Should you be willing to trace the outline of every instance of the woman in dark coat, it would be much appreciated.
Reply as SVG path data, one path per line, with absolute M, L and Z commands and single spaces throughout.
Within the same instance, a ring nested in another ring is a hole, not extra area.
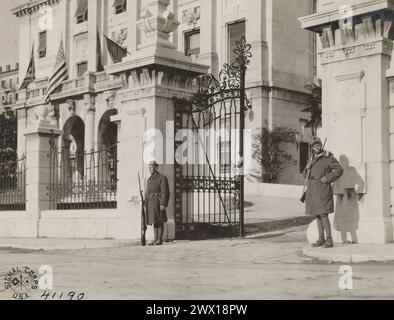
M 334 212 L 334 203 L 333 192 L 331 184 L 339 178 L 340 178 L 343 173 L 343 169 L 339 163 L 331 153 L 324 150 L 320 139 L 316 137 L 311 145 L 312 155 L 305 170 L 305 178 L 308 179 L 307 184 L 306 197 L 305 201 L 306 205 L 306 214 L 311 215 L 316 217 L 318 226 L 319 240 L 311 246 L 315 247 L 323 246 L 325 248 L 333 248 L 333 241 L 331 231 L 331 227 L 328 215 Z M 326 238 L 323 236 L 325 232 Z

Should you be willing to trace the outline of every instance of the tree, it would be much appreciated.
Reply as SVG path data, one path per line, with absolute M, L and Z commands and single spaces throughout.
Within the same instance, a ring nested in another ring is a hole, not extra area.
M 11 162 L 15 162 L 17 159 L 17 117 L 16 112 L 12 111 L 7 111 L 0 114 L 0 172 L 5 170 L 5 164 L 9 164 Z
M 292 160 L 292 156 L 285 149 L 286 144 L 296 144 L 296 131 L 285 127 L 277 127 L 271 131 L 265 128 L 262 128 L 259 133 L 254 136 L 254 141 L 252 145 L 253 150 L 252 151 L 253 158 L 260 164 L 260 170 L 257 175 L 254 175 L 258 182 L 267 183 L 278 183 L 281 175 L 290 161 Z
M 312 82 L 306 82 L 308 83 L 304 86 L 312 92 L 310 100 L 310 106 L 301 112 L 306 112 L 310 113 L 310 118 L 306 125 L 307 128 L 312 128 L 312 136 L 317 136 L 317 132 L 318 128 L 322 126 L 322 89 L 320 84 L 316 84 Z

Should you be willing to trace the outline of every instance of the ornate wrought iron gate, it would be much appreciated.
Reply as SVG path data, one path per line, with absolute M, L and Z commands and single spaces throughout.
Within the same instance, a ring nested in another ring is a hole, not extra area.
M 243 170 L 245 114 L 245 74 L 251 57 L 250 46 L 244 38 L 236 44 L 236 61 L 231 65 L 225 64 L 217 80 L 212 74 L 204 75 L 199 78 L 199 86 L 197 94 L 191 99 L 175 99 L 175 209 L 175 215 L 178 238 L 183 236 L 185 232 L 200 230 L 202 226 L 214 228 L 217 237 L 227 230 L 233 235 L 244 235 L 243 223 L 244 219 L 244 183 Z

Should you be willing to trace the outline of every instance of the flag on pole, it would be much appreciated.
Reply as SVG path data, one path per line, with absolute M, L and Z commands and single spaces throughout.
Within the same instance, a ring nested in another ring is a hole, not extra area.
M 61 39 L 61 41 L 58 53 L 56 59 L 55 66 L 52 75 L 49 77 L 45 99 L 45 101 L 48 101 L 49 96 L 58 88 L 62 81 L 66 80 L 68 77 L 68 73 L 66 60 L 63 46 L 63 42 Z
M 127 50 L 119 45 L 117 43 L 105 36 L 109 53 L 113 62 L 113 63 L 117 63 L 121 62 L 124 57 L 127 56 Z
M 99 72 L 104 71 L 104 69 L 102 61 L 102 55 L 101 44 L 99 32 L 97 30 L 97 71 Z
M 29 65 L 24 79 L 19 89 L 19 90 L 23 90 L 27 88 L 29 84 L 35 81 L 35 69 L 34 50 L 34 45 L 33 43 L 30 59 Z

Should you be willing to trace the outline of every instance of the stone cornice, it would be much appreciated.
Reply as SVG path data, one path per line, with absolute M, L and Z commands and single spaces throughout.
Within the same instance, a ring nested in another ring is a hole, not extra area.
M 391 56 L 393 47 L 392 41 L 384 38 L 380 38 L 382 39 L 372 41 L 368 41 L 348 46 L 328 48 L 320 52 L 319 53 L 321 57 L 321 64 L 326 64 L 346 60 L 353 59 L 375 55 L 381 54 L 382 55 Z
M 13 14 L 18 17 L 21 17 L 28 14 L 39 11 L 39 9 L 43 6 L 49 5 L 53 5 L 58 3 L 62 0 L 36 0 L 24 4 L 17 7 L 11 10 L 12 14 Z
M 178 72 L 172 69 L 160 69 L 158 70 L 146 68 L 132 71 L 129 77 L 128 88 L 119 93 L 122 101 L 126 101 L 154 96 L 170 98 L 174 96 L 180 97 L 191 96 L 195 93 L 197 89 L 193 83 L 195 76 L 184 72 Z
M 302 28 L 315 32 L 321 32 L 322 29 L 334 23 L 336 24 L 344 13 L 340 13 L 339 8 L 335 10 L 315 14 L 303 17 L 298 19 L 301 24 Z M 394 11 L 394 0 L 372 0 L 362 3 L 353 5 L 352 8 L 353 13 L 353 17 L 358 17 L 364 15 L 370 15 L 373 13 L 388 11 Z
M 189 57 L 186 57 L 180 52 L 166 48 L 147 48 L 146 49 L 137 51 L 134 55 L 124 58 L 122 62 L 104 67 L 108 74 L 120 74 L 132 70 L 152 66 L 161 66 L 190 72 L 198 75 L 208 73 L 209 66 L 204 65 L 193 62 Z

